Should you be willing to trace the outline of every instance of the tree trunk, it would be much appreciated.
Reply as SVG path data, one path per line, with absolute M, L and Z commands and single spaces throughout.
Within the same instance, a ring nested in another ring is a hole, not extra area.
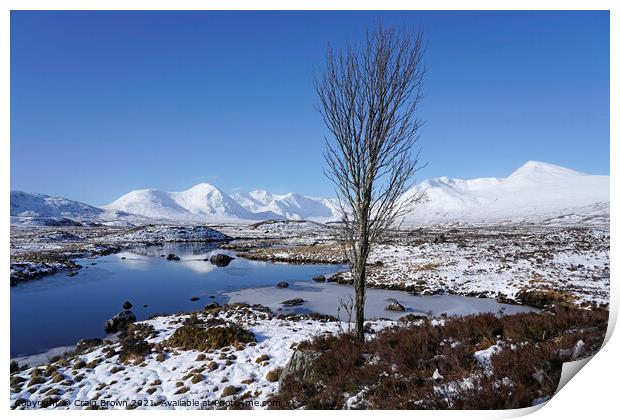
M 364 310 L 365 300 L 366 278 L 366 272 L 365 261 L 359 261 L 356 269 L 355 288 L 355 333 L 357 338 L 362 341 L 364 340 Z
M 369 251 L 369 243 L 367 237 L 367 223 L 361 222 L 357 258 L 354 269 L 355 275 L 354 280 L 355 292 L 355 332 L 356 336 L 360 341 L 364 341 L 364 314 L 366 283 L 366 267 Z

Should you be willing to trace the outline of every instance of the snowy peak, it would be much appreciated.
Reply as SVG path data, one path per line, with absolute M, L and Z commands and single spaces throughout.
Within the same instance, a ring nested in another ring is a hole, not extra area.
M 610 191 L 609 176 L 590 175 L 552 164 L 535 161 L 529 161 L 505 178 L 480 178 L 467 180 L 445 177 L 431 179 L 421 182 L 405 194 L 402 199 L 422 191 L 426 191 L 426 201 L 417 206 L 404 220 L 413 224 L 485 224 L 558 221 L 574 223 L 583 223 L 593 220 L 604 223 L 609 221 L 609 199 Z M 211 184 L 201 183 L 185 191 L 169 192 L 153 189 L 142 189 L 131 191 L 107 206 L 99 208 L 65 198 L 11 191 L 11 219 L 56 218 L 111 223 L 148 223 L 159 222 L 203 223 L 236 222 L 243 223 L 277 219 L 306 220 L 317 222 L 337 221 L 340 217 L 336 200 L 302 195 L 296 193 L 274 194 L 262 189 L 229 195 Z
M 179 192 L 169 192 L 151 189 L 137 190 L 128 193 L 103 208 L 125 211 L 157 220 L 188 221 L 200 223 L 230 221 L 259 220 L 280 218 L 277 214 L 266 212 L 255 212 L 249 211 L 227 194 L 211 184 L 201 183 L 187 190 Z
M 65 198 L 33 193 L 28 193 L 20 191 L 11 191 L 10 196 L 10 215 L 13 217 L 47 217 L 82 218 L 96 217 L 102 214 L 104 210 L 76 201 L 70 200 Z
M 317 222 L 322 222 L 333 221 L 338 219 L 337 207 L 334 200 L 323 198 L 310 197 L 294 193 L 280 194 L 272 194 L 264 190 L 256 190 L 248 193 L 235 193 L 233 196 L 237 202 L 249 211 L 256 212 L 271 212 L 276 214 L 283 218 L 293 220 L 309 220 Z
M 55 226 L 97 223 L 109 225 L 129 225 L 142 222 L 140 218 L 122 211 L 106 210 L 73 200 L 41 194 L 18 191 L 10 191 L 10 209 L 11 223 L 33 225 L 51 225 Z
M 515 179 L 521 178 L 538 179 L 540 180 L 568 178 L 578 176 L 587 176 L 587 174 L 581 173 L 567 168 L 552 164 L 530 160 L 511 174 L 508 178 Z
M 427 201 L 420 205 L 405 220 L 414 224 L 454 223 L 459 224 L 479 224 L 505 222 L 539 222 L 560 217 L 565 218 L 569 217 L 572 221 L 587 220 L 594 212 L 600 221 L 601 208 L 608 208 L 610 191 L 609 176 L 590 175 L 552 164 L 534 161 L 529 161 L 505 178 L 481 178 L 466 180 L 443 177 L 424 181 L 407 193 L 405 197 L 420 191 L 426 191 Z

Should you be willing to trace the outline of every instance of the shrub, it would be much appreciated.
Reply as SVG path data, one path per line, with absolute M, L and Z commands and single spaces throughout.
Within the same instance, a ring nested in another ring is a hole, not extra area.
M 19 363 L 15 361 L 11 361 L 10 364 L 10 373 L 15 373 L 24 369 L 27 368 L 27 365 L 19 365 Z
M 189 390 L 189 388 L 185 386 L 184 386 L 180 388 L 174 393 L 177 394 L 183 394 L 188 392 Z
M 45 379 L 39 376 L 40 377 L 36 377 L 32 378 L 31 379 L 28 383 L 27 386 L 30 387 L 34 385 L 41 384 L 45 383 L 46 381 Z
M 120 362 L 123 363 L 130 361 L 137 365 L 143 362 L 145 357 L 152 352 L 152 346 L 145 339 L 152 336 L 156 333 L 153 326 L 149 324 L 139 323 L 131 323 L 121 332 L 119 341 L 121 345 L 121 349 L 118 353 Z M 108 353 L 116 354 L 115 350 L 111 349 Z
M 602 310 L 571 310 L 559 309 L 554 313 L 528 313 L 499 317 L 489 314 L 447 319 L 442 327 L 425 322 L 420 325 L 408 325 L 383 330 L 372 339 L 363 343 L 346 334 L 338 336 L 321 336 L 299 344 L 298 351 L 317 353 L 316 357 L 304 365 L 303 375 L 287 375 L 275 398 L 281 401 L 281 408 L 304 408 L 311 409 L 344 408 L 348 396 L 364 392 L 364 397 L 356 408 L 383 409 L 498 409 L 528 407 L 535 399 L 551 397 L 557 388 L 563 362 L 590 355 L 599 349 L 606 333 L 608 313 Z M 502 341 L 501 350 L 491 357 L 491 370 L 479 364 L 473 356 L 475 352 L 497 341 Z M 440 384 L 432 379 L 433 372 L 437 369 L 444 379 Z M 572 351 L 579 340 L 583 341 L 581 354 Z M 472 386 L 461 386 L 465 377 Z
M 19 386 L 21 389 L 21 383 L 25 382 L 26 380 L 25 378 L 18 376 L 11 376 L 10 383 L 11 387 L 15 387 Z M 30 385 L 31 384 L 27 385 L 30 386 Z
M 260 363 L 270 359 L 270 357 L 268 355 L 264 354 L 262 355 L 261 355 L 256 359 L 256 363 Z
M 229 396 L 238 394 L 242 389 L 241 387 L 233 386 L 235 385 L 231 385 L 226 387 L 222 390 L 221 397 L 223 398 Z
M 266 379 L 270 382 L 276 382 L 279 380 L 282 370 L 282 368 L 277 368 L 270 371 L 266 374 Z
M 207 329 L 201 327 L 196 325 L 187 324 L 179 327 L 167 341 L 168 345 L 185 349 L 192 349 L 200 351 L 205 351 L 210 348 L 220 348 L 240 343 L 245 343 L 255 341 L 255 336 L 250 332 L 242 328 L 235 324 L 229 324 L 225 326 L 219 326 Z

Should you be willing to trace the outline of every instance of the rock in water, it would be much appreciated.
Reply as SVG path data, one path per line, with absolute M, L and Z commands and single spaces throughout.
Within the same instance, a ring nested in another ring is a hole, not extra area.
M 312 279 L 317 282 L 325 282 L 326 280 L 325 276 L 321 275 L 316 275 L 318 276 L 314 276 Z
M 394 302 L 389 303 L 385 308 L 386 311 L 404 312 L 407 310 L 406 309 L 403 305 L 396 301 L 392 301 Z
M 230 263 L 234 258 L 229 256 L 225 254 L 217 254 L 210 257 L 210 262 L 218 267 L 225 267 L 229 265 Z
M 289 284 L 287 282 L 283 281 L 278 283 L 277 283 L 276 287 L 281 288 L 288 288 L 289 286 Z
M 281 303 L 286 306 L 297 306 L 301 305 L 305 302 L 303 299 L 299 298 L 295 298 L 287 300 L 286 300 L 282 302 Z
M 108 333 L 114 333 L 125 328 L 130 324 L 136 321 L 136 317 L 134 313 L 128 310 L 127 310 L 120 313 L 105 321 L 104 326 L 104 330 Z
M 180 259 L 180 257 L 176 256 L 177 255 L 170 253 L 172 254 L 167 254 L 169 255 L 165 258 L 168 260 L 173 261 L 179 261 Z
M 126 310 L 130 310 L 132 308 L 132 304 L 128 301 L 126 301 L 122 304 L 122 308 Z

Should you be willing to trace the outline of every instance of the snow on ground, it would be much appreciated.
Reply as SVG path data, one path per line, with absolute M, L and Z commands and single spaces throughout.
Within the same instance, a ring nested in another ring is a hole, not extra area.
M 212 225 L 212 227 L 232 237 L 240 239 L 296 239 L 298 244 L 311 243 L 318 240 L 332 239 L 336 233 L 334 224 L 324 224 L 316 222 L 303 220 L 298 221 L 292 220 L 270 220 L 247 225 L 230 224 Z
M 447 293 L 514 300 L 522 290 L 554 290 L 569 294 L 576 304 L 587 302 L 606 304 L 609 300 L 609 230 L 605 228 L 580 228 L 537 226 L 508 227 L 497 227 L 445 229 L 422 229 L 394 231 L 385 242 L 375 247 L 371 255 L 368 270 L 368 283 L 371 287 L 404 290 L 422 294 L 438 294 Z M 72 258 L 116 252 L 124 247 L 180 241 L 206 241 L 236 239 L 221 246 L 229 250 L 238 252 L 239 256 L 256 260 L 303 263 L 342 263 L 346 261 L 341 247 L 334 239 L 335 228 L 330 225 L 304 221 L 272 221 L 246 225 L 181 226 L 157 225 L 130 228 L 108 227 L 11 227 L 11 257 L 12 279 L 30 278 L 38 273 L 51 273 L 61 268 L 76 269 L 71 263 Z M 343 272 L 338 281 L 347 282 L 350 276 Z
M 369 281 L 374 287 L 388 287 L 397 284 L 399 288 L 431 293 L 441 291 L 462 294 L 474 294 L 514 299 L 521 289 L 549 288 L 568 292 L 577 298 L 577 302 L 590 301 L 605 304 L 609 302 L 609 231 L 593 229 L 589 230 L 566 229 L 568 230 L 536 232 L 481 232 L 469 236 L 456 233 L 446 235 L 446 242 L 424 243 L 416 245 L 379 245 L 371 255 L 371 262 L 381 262 L 370 270 Z
M 294 344 L 308 339 L 317 334 L 338 333 L 344 327 L 340 322 L 312 319 L 302 316 L 289 319 L 279 319 L 271 313 L 258 308 L 238 307 L 225 307 L 220 311 L 208 311 L 197 314 L 198 321 L 211 322 L 215 319 L 236 323 L 254 334 L 257 342 L 236 347 L 231 346 L 209 351 L 184 350 L 166 346 L 164 342 L 191 316 L 187 314 L 164 316 L 138 323 L 152 326 L 157 335 L 151 334 L 147 340 L 150 345 L 164 344 L 164 359 L 158 362 L 158 353 L 152 352 L 136 365 L 132 362 L 120 363 L 118 354 L 111 356 L 110 350 L 121 351 L 121 344 L 117 342 L 105 343 L 87 352 L 52 363 L 56 373 L 48 375 L 40 374 L 40 380 L 32 380 L 37 374 L 32 368 L 12 375 L 11 406 L 17 405 L 21 409 L 41 408 L 41 402 L 46 401 L 45 405 L 58 401 L 67 401 L 66 406 L 70 409 L 81 409 L 83 401 L 114 402 L 119 404 L 108 408 L 125 408 L 133 401 L 141 401 L 144 405 L 134 408 L 198 408 L 194 406 L 183 407 L 188 401 L 203 404 L 221 399 L 231 400 L 245 394 L 260 404 L 277 391 L 278 383 L 267 374 L 286 365 L 294 350 Z M 370 323 L 375 331 L 395 323 L 389 321 L 377 321 Z M 226 396 L 224 390 L 230 386 L 235 387 L 232 395 Z M 39 366 L 40 371 L 45 371 L 48 366 Z M 52 404 L 49 408 L 61 408 Z
M 122 233 L 118 233 L 102 238 L 113 242 L 128 243 L 145 243 L 147 244 L 169 242 L 197 242 L 220 241 L 230 240 L 230 237 L 214 229 L 204 226 L 181 226 L 159 225 L 146 226 L 134 228 Z

